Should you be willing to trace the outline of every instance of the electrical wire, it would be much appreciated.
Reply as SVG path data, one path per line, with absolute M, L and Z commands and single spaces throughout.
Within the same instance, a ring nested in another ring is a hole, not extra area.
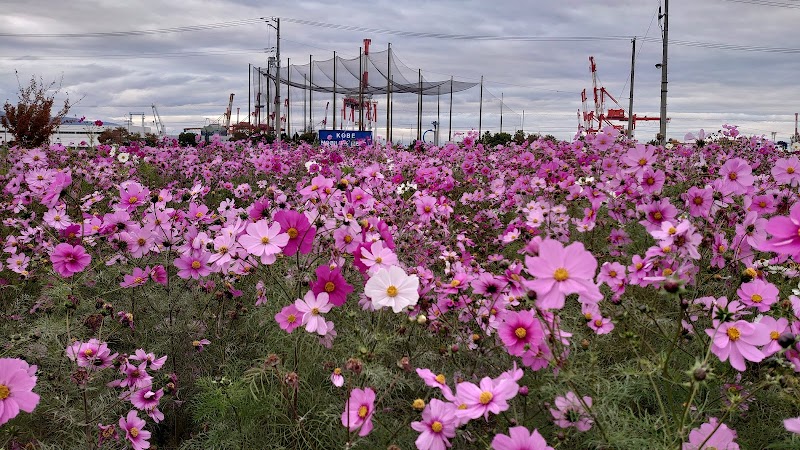
M 214 55 L 245 54 L 264 53 L 269 50 L 262 48 L 255 48 L 251 49 L 211 50 L 183 52 L 148 53 L 128 54 L 104 54 L 82 55 L 4 55 L 0 57 L 12 60 L 29 60 L 33 61 L 42 60 L 64 60 L 97 59 L 123 59 L 156 58 L 191 57 Z
M 800 8 L 800 4 L 796 3 L 789 3 L 770 0 L 723 0 L 725 1 L 763 6 L 777 7 L 790 8 Z
M 72 33 L 16 33 L 0 32 L 0 37 L 33 38 L 84 38 L 117 37 L 151 35 L 190 32 L 210 30 L 263 23 L 263 19 L 255 18 L 232 21 L 178 27 L 143 30 L 104 32 Z

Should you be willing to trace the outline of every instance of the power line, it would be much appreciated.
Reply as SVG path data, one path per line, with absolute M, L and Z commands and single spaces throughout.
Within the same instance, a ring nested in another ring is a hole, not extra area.
M 792 54 L 800 53 L 800 48 L 774 47 L 756 46 L 722 43 L 706 42 L 692 41 L 676 40 L 670 39 L 668 43 L 676 45 L 714 49 L 737 51 L 758 52 Z M 642 39 L 648 42 L 661 42 L 661 39 L 652 37 Z
M 212 50 L 203 50 L 182 52 L 149 53 L 127 54 L 101 54 L 79 55 L 2 55 L 0 58 L 15 60 L 29 60 L 33 61 L 40 60 L 58 60 L 91 59 L 103 58 L 108 59 L 123 59 L 156 58 L 187 57 L 214 55 L 243 54 L 263 53 L 269 50 L 262 48 L 256 48 L 252 49 Z
M 155 29 L 106 32 L 68 33 L 0 33 L 0 37 L 35 38 L 83 38 L 116 37 L 135 36 L 190 32 L 210 30 L 262 23 L 264 20 L 257 18 L 252 18 L 233 21 L 213 23 L 179 27 Z
M 770 0 L 724 0 L 731 2 L 756 5 L 765 6 L 777 7 L 790 8 L 800 8 L 800 4 L 794 3 L 788 3 Z

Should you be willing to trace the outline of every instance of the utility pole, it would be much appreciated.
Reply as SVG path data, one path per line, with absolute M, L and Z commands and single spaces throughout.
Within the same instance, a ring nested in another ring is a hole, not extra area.
M 313 80 L 313 63 L 312 56 L 314 55 L 309 55 L 309 94 L 308 92 L 309 100 L 309 108 L 308 106 L 309 114 L 309 131 L 313 132 L 313 114 L 312 110 L 313 92 L 312 86 Z
M 662 41 L 663 50 L 661 68 L 662 72 L 661 89 L 660 120 L 660 140 L 662 145 L 667 142 L 667 96 L 668 74 L 668 31 L 669 9 L 669 0 L 665 0 L 665 5 L 663 15 L 660 16 L 663 17 L 663 43 Z
M 453 77 L 451 74 L 450 87 L 450 93 L 449 116 L 449 123 L 448 138 L 448 142 L 452 141 L 452 114 L 453 92 Z
M 336 70 L 337 60 L 336 53 L 334 50 L 333 55 L 333 65 L 334 63 L 333 72 L 333 100 L 332 129 L 336 131 L 336 122 L 337 108 L 336 93 L 337 83 Z
M 479 141 L 481 137 L 482 127 L 482 110 L 483 88 L 483 76 L 481 76 L 480 87 L 480 92 L 479 113 L 479 128 L 478 139 Z
M 279 144 L 281 141 L 281 129 L 280 108 L 281 104 L 280 91 L 280 33 L 280 18 L 271 18 L 271 20 L 275 22 L 275 26 L 268 22 L 268 25 L 276 30 L 276 65 L 275 88 L 275 122 L 276 140 L 275 142 Z
M 505 93 L 501 92 L 501 96 L 500 115 L 500 133 L 504 132 L 503 131 L 503 114 L 504 98 L 504 94 Z
M 392 90 L 391 81 L 391 43 L 388 43 L 387 70 L 387 84 L 386 107 L 386 136 L 387 144 L 391 144 L 390 121 L 390 116 L 391 110 L 389 106 L 391 101 L 391 88 Z M 377 123 L 377 117 L 376 120 Z
M 774 132 L 771 132 L 772 137 L 772 141 L 775 142 L 776 138 L 777 132 L 773 131 Z
M 633 107 L 634 103 L 634 84 L 635 64 L 636 44 L 636 40 L 635 36 L 632 40 L 632 52 L 631 65 L 630 84 L 629 103 L 628 116 L 629 114 L 628 123 L 628 129 L 627 136 L 630 140 L 633 137 L 634 119 Z

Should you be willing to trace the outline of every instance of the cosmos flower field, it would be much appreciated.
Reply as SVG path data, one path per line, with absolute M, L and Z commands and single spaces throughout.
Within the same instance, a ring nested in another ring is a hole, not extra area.
M 800 424 L 800 158 L 761 137 L 746 137 L 727 124 L 718 132 L 662 147 L 628 140 L 612 129 L 566 142 L 542 139 L 487 148 L 471 134 L 439 147 L 424 143 L 407 148 L 384 145 L 326 146 L 216 141 L 187 148 L 168 141 L 156 146 L 0 149 L 0 249 L 0 448 L 363 449 L 705 449 L 800 448 Z

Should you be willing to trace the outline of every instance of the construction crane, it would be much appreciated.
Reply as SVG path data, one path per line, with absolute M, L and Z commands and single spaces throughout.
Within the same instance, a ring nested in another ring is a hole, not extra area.
M 162 137 L 166 135 L 165 127 L 155 104 L 151 104 L 154 117 L 154 122 L 158 137 Z
M 618 130 L 624 130 L 625 126 L 620 124 L 612 123 L 615 121 L 628 122 L 629 118 L 626 114 L 625 110 L 607 90 L 603 86 L 597 87 L 597 70 L 593 55 L 589 57 L 593 88 L 594 111 L 588 111 L 587 104 L 588 99 L 586 89 L 581 92 L 582 110 L 582 121 L 581 118 L 581 110 L 578 111 L 579 123 L 578 129 L 580 133 L 594 134 L 601 131 L 604 126 L 611 126 Z M 633 114 L 633 126 L 634 130 L 637 121 L 660 121 L 660 117 L 638 116 Z M 609 99 L 618 108 L 609 109 L 606 113 L 606 99 Z
M 229 99 L 228 107 L 227 107 L 225 115 L 225 129 L 228 130 L 230 129 L 230 125 L 232 112 L 232 107 L 234 99 L 234 93 L 231 93 Z

